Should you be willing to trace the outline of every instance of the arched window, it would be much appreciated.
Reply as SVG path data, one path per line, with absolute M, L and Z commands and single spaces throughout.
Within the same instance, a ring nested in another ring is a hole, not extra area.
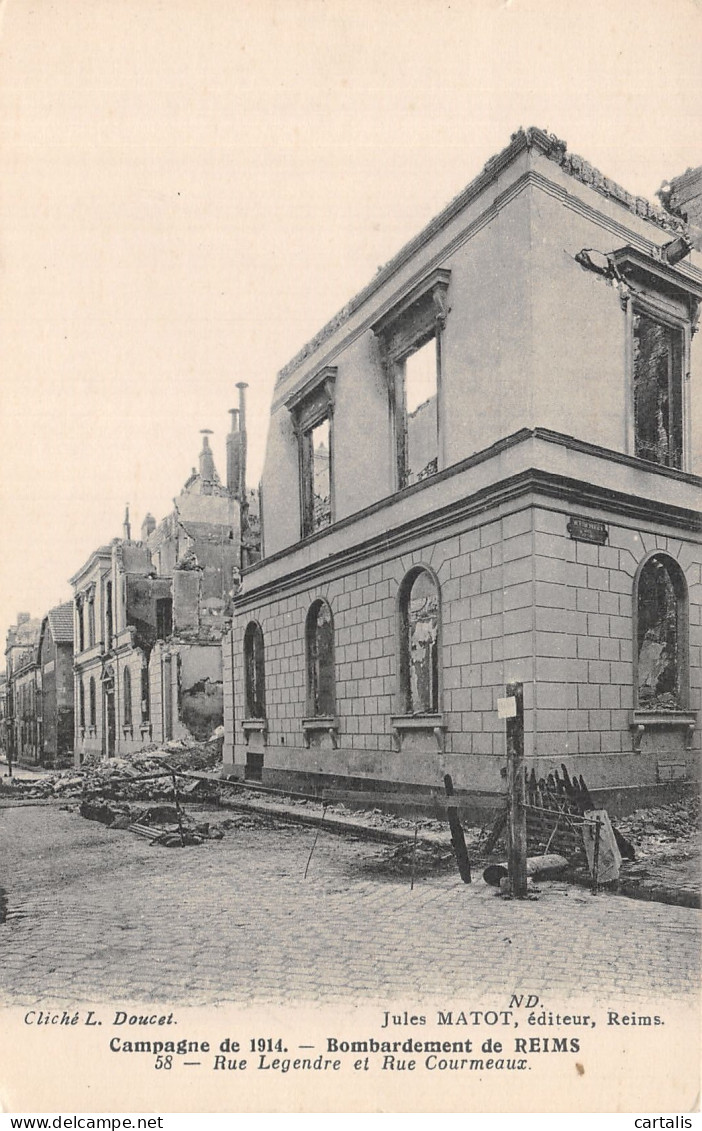
M 332 717 L 335 713 L 335 685 L 334 630 L 332 613 L 327 601 L 320 599 L 313 603 L 307 615 L 306 627 L 307 680 L 308 694 L 308 714 L 313 717 Z
M 688 650 L 687 601 L 687 588 L 683 573 L 677 562 L 666 554 L 660 553 L 649 558 L 641 568 L 635 586 L 636 632 L 635 652 L 636 700 L 639 709 L 657 711 L 685 709 L 687 703 L 687 654 Z
M 124 699 L 123 710 L 124 726 L 132 726 L 132 692 L 131 673 L 128 667 L 124 669 L 123 689 L 123 695 Z
M 265 719 L 265 680 L 264 641 L 262 629 L 257 622 L 253 621 L 248 624 L 244 636 L 245 694 L 245 707 L 246 717 L 250 719 Z
M 433 575 L 426 568 L 418 567 L 406 575 L 400 587 L 399 602 L 400 663 L 399 667 L 401 711 L 407 714 L 431 714 L 439 712 L 439 642 L 440 614 L 438 585 Z
M 89 683 L 89 724 L 92 728 L 96 726 L 96 686 L 94 677 L 91 677 Z

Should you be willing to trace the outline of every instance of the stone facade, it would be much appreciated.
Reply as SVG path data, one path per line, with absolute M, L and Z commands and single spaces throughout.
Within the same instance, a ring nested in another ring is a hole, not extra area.
M 4 736 L 5 754 L 10 760 L 28 765 L 39 764 L 42 749 L 40 700 L 41 696 L 41 673 L 38 658 L 38 646 L 41 621 L 30 617 L 29 613 L 18 613 L 16 624 L 8 630 L 5 649 L 6 663 L 6 674 Z
M 439 791 L 447 771 L 464 794 L 493 806 L 504 792 L 505 724 L 496 707 L 511 682 L 524 684 L 526 759 L 539 775 L 564 760 L 591 788 L 623 803 L 696 775 L 700 741 L 700 457 L 694 438 L 702 432 L 702 402 L 694 381 L 701 360 L 695 331 L 702 291 L 702 257 L 694 252 L 676 261 L 669 249 L 688 231 L 682 221 L 632 197 L 539 130 L 524 131 L 280 373 L 274 395 L 262 488 L 265 510 L 263 559 L 245 571 L 230 635 L 225 641 L 225 772 L 337 788 Z M 408 360 L 430 342 L 436 358 L 435 428 L 427 431 L 420 458 L 428 465 L 417 482 L 409 475 L 412 417 L 405 387 Z M 305 518 L 310 432 L 328 420 L 331 454 L 331 522 L 315 530 Z
M 635 577 L 642 562 L 658 550 L 675 557 L 684 569 L 691 595 L 689 708 L 696 715 L 700 708 L 700 579 L 702 547 L 647 524 L 623 525 L 604 510 L 599 512 L 608 523 L 609 541 L 604 547 L 572 540 L 567 530 L 570 512 L 532 504 L 466 528 L 463 524 L 428 546 L 410 539 L 399 555 L 376 554 L 374 563 L 348 572 L 339 570 L 318 585 L 297 584 L 267 603 L 250 601 L 235 630 L 241 633 L 251 618 L 262 626 L 266 652 L 266 733 L 232 725 L 234 703 L 244 703 L 243 638 L 232 636 L 225 647 L 225 688 L 232 687 L 225 719 L 227 734 L 236 734 L 235 764 L 244 770 L 250 754 L 262 753 L 267 781 L 283 781 L 291 775 L 306 786 L 322 784 L 392 785 L 440 787 L 444 772 L 450 772 L 458 789 L 488 798 L 501 794 L 505 723 L 497 717 L 497 701 L 508 682 L 524 682 L 525 750 L 539 776 L 565 760 L 572 771 L 583 774 L 591 788 L 627 796 L 630 790 L 695 775 L 700 736 L 689 750 L 690 731 L 676 719 L 646 730 L 635 749 L 633 663 Z M 443 743 L 440 749 L 431 728 L 397 733 L 393 725 L 398 699 L 397 597 L 404 575 L 417 565 L 434 570 L 440 586 L 442 711 Z M 333 740 L 324 733 L 305 747 L 301 721 L 306 715 L 305 617 L 313 599 L 326 598 L 334 616 L 338 731 Z
M 174 739 L 207 739 L 223 722 L 222 633 L 239 580 L 241 530 L 239 484 L 221 484 L 205 433 L 199 470 L 193 469 L 171 512 L 158 526 L 150 515 L 145 518 L 139 540 L 133 540 L 127 515 L 123 537 L 96 551 L 71 581 L 75 592 L 75 653 L 76 760 L 79 764 L 87 753 L 110 756 L 136 752 L 152 742 L 161 743 Z M 233 439 L 240 441 L 240 430 L 230 435 L 229 456 Z M 229 459 L 238 474 L 240 461 Z
M 42 622 L 38 651 L 38 656 L 41 678 L 40 714 L 41 718 L 41 760 L 45 765 L 58 766 L 66 764 L 73 752 L 74 733 L 73 626 L 73 606 L 71 601 L 51 609 Z

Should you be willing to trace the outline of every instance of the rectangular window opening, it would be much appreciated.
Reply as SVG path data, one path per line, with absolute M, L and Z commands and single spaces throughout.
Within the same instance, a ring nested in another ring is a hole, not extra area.
M 157 639 L 165 639 L 172 634 L 172 598 L 160 598 L 156 600 L 156 633 Z
M 141 670 L 141 715 L 142 723 L 145 724 L 150 721 L 150 696 L 149 669 L 147 665 L 144 665 Z
M 400 480 L 403 487 L 420 481 L 435 473 L 438 468 L 437 385 L 437 355 L 436 338 L 433 336 L 405 359 L 403 363 L 404 375 L 404 450 L 400 460 Z
M 635 456 L 667 467 L 682 468 L 682 404 L 683 335 L 681 330 L 642 312 L 635 312 L 633 328 L 634 412 L 635 422 Z
M 330 420 L 327 415 L 305 434 L 306 451 L 305 468 L 305 495 L 306 507 L 305 524 L 306 532 L 312 533 L 331 525 L 331 465 L 330 442 Z

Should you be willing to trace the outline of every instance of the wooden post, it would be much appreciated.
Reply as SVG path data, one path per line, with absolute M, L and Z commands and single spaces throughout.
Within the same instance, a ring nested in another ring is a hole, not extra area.
M 447 812 L 453 847 L 460 876 L 464 883 L 471 883 L 471 870 L 463 830 L 458 813 L 458 808 L 453 796 L 453 785 L 451 776 L 447 773 L 444 777 L 444 783 L 448 801 L 447 806 Z
M 514 898 L 525 899 L 527 892 L 527 874 L 526 870 L 527 848 L 525 794 L 524 749 L 523 686 L 521 682 L 507 684 L 506 691 L 507 697 L 513 697 L 516 702 L 516 714 L 507 718 L 506 725 L 507 760 L 509 797 L 509 850 L 508 863 L 511 892 Z
M 601 839 L 601 819 L 598 815 L 596 819 L 593 859 L 592 882 L 592 893 L 597 895 L 599 888 L 599 882 L 598 878 L 599 868 L 599 859 Z
M 418 834 L 418 825 L 415 821 L 414 835 L 412 847 L 411 864 L 411 879 L 410 890 L 413 890 L 414 886 L 416 865 L 416 854 Z

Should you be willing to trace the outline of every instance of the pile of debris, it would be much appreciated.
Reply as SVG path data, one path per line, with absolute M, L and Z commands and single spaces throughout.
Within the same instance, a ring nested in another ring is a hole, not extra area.
M 184 811 L 183 802 L 212 804 L 218 801 L 218 772 L 221 766 L 222 738 L 221 728 L 206 742 L 174 740 L 161 747 L 151 746 L 133 755 L 109 758 L 89 754 L 79 768 L 23 777 L 20 769 L 17 777 L 0 779 L 0 795 L 15 800 L 43 800 L 80 801 L 80 815 L 115 829 L 128 829 L 156 843 L 170 847 L 199 844 L 208 839 L 223 839 L 223 826 L 196 818 Z M 198 774 L 194 779 L 187 774 Z
M 700 843 L 700 804 L 697 792 L 693 790 L 690 794 L 666 805 L 639 809 L 620 821 L 620 826 L 636 846 L 636 861 L 623 864 L 622 877 L 629 887 L 633 885 L 642 890 L 663 889 L 687 894 L 690 906 L 700 906 L 700 864 L 702 860 L 702 847 Z
M 21 769 L 15 771 L 15 776 L 0 778 L 0 796 L 24 800 L 57 798 L 66 800 L 82 797 L 85 792 L 99 793 L 112 800 L 137 801 L 169 799 L 173 794 L 172 771 L 216 774 L 221 766 L 222 737 L 217 732 L 206 742 L 175 740 L 160 747 L 153 745 L 136 754 L 110 758 L 89 754 L 79 768 L 51 772 L 38 777 L 23 777 Z M 215 784 L 194 782 L 187 786 L 199 801 L 208 798 L 216 789 Z
M 639 809 L 627 817 L 619 820 L 618 825 L 622 832 L 644 852 L 648 849 L 672 842 L 695 838 L 699 832 L 700 801 L 696 791 L 666 805 Z
M 222 825 L 196 819 L 185 812 L 179 804 L 162 804 L 145 807 L 130 805 L 124 802 L 110 802 L 99 794 L 84 797 L 80 807 L 80 815 L 87 819 L 97 821 L 113 829 L 127 829 L 155 843 L 168 847 L 181 847 L 198 844 L 207 839 L 221 840 L 225 834 Z

